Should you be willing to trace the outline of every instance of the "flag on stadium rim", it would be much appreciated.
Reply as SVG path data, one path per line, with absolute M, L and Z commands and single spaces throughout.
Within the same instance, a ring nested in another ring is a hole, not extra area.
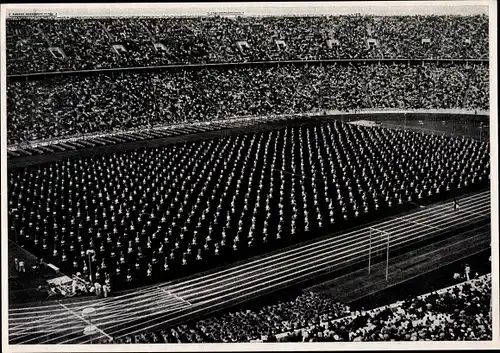
M 121 45 L 116 44 L 112 45 L 112 47 L 116 54 L 120 54 L 120 52 L 126 52 L 126 50 L 124 46 L 122 45 Z
M 284 40 L 275 40 L 275 42 L 278 48 L 278 50 L 282 48 L 280 47 L 287 48 L 287 46 Z
M 377 40 L 373 38 L 369 38 L 368 40 L 367 38 L 367 47 L 370 48 L 371 46 L 372 45 L 376 47 L 378 46 L 378 42 Z
M 328 39 L 327 38 L 326 43 L 329 49 L 331 49 L 335 46 L 339 46 L 339 41 L 336 39 Z
M 247 41 L 238 41 L 237 40 L 236 45 L 241 52 L 244 52 L 244 49 L 249 49 L 250 47 Z
M 166 52 L 167 50 L 165 46 L 161 43 L 154 43 L 154 47 L 156 51 L 162 51 Z
M 49 52 L 57 59 L 61 58 L 66 59 L 66 56 L 63 50 L 59 47 L 49 47 Z

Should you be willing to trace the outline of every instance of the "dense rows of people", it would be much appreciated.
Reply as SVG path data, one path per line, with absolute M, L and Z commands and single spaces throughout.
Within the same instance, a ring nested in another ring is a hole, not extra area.
M 9 207 L 11 234 L 18 242 L 59 266 L 68 274 L 82 273 L 95 279 L 113 278 L 118 287 L 130 282 L 141 283 L 165 280 L 272 249 L 352 226 L 353 222 L 379 217 L 409 202 L 440 200 L 451 192 L 462 189 L 470 191 L 489 184 L 489 143 L 471 139 L 430 135 L 408 131 L 365 127 L 336 121 L 331 123 L 290 127 L 278 130 L 240 135 L 150 149 L 144 149 L 63 161 L 9 171 Z M 89 264 L 87 250 L 94 250 Z
M 285 340 L 292 341 L 326 342 L 345 341 L 359 342 L 364 341 L 484 341 L 492 339 L 491 302 L 491 276 L 488 275 L 472 282 L 468 281 L 439 293 L 435 292 L 423 298 L 416 298 L 408 300 L 393 308 L 389 307 L 379 311 L 355 312 L 354 315 L 341 320 L 328 322 L 325 326 L 316 325 L 309 329 L 290 334 Z
M 487 15 L 462 16 L 377 16 L 347 15 L 343 16 L 276 17 L 270 16 L 229 18 L 225 17 L 105 18 L 17 19 L 8 19 L 6 37 L 7 45 L 7 69 L 10 74 L 139 66 L 151 66 L 175 64 L 280 60 L 299 60 L 348 58 L 488 58 L 488 19 Z
M 308 292 L 298 296 L 293 300 L 280 301 L 273 305 L 263 306 L 259 309 L 249 309 L 238 311 L 231 311 L 221 316 L 215 316 L 200 320 L 193 324 L 179 326 L 173 329 L 167 329 L 117 340 L 115 343 L 194 343 L 209 343 L 222 342 L 226 343 L 241 342 L 248 342 L 261 340 L 272 341 L 277 334 L 302 329 L 340 318 L 350 314 L 350 308 L 343 304 L 338 303 L 330 296 L 318 293 Z
M 232 117 L 340 110 L 344 111 L 365 108 L 452 108 L 489 109 L 489 77 L 488 66 L 481 64 L 434 64 L 424 65 L 395 64 L 339 65 L 291 65 L 229 69 L 207 69 L 184 71 L 149 72 L 57 77 L 43 80 L 29 80 L 11 81 L 8 86 L 7 100 L 8 108 L 8 142 L 12 143 L 95 132 L 111 131 L 187 122 L 218 120 Z
M 285 301 L 255 309 L 242 309 L 204 319 L 172 328 L 151 332 L 146 332 L 117 339 L 113 343 L 192 343 L 273 342 L 330 342 L 393 341 L 458 341 L 491 340 L 492 334 L 492 323 L 490 314 L 491 286 L 491 274 L 422 296 L 406 300 L 393 305 L 368 311 L 362 310 L 352 310 L 347 306 L 337 302 L 331 296 L 312 292 L 300 295 L 292 301 Z

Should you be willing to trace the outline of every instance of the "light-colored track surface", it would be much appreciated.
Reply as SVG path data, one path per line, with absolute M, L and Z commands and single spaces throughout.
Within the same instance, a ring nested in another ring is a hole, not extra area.
M 296 283 L 367 257 L 371 238 L 371 251 L 385 251 L 388 241 L 391 249 L 407 245 L 486 219 L 490 218 L 490 191 L 464 196 L 460 201 L 461 210 L 454 210 L 452 202 L 419 210 L 403 216 L 393 217 L 372 226 L 323 239 L 306 245 L 283 251 L 222 270 L 173 284 L 169 283 L 145 287 L 124 295 L 109 298 L 68 303 L 63 301 L 22 308 L 9 309 L 9 344 L 24 344 L 47 343 L 52 344 L 89 342 L 83 334 L 83 329 L 87 325 L 80 312 L 87 307 L 96 307 L 97 313 L 93 321 L 101 330 L 95 337 L 119 337 L 155 327 L 167 323 L 173 323 L 204 311 L 239 302 L 247 298 L 267 293 L 278 288 Z

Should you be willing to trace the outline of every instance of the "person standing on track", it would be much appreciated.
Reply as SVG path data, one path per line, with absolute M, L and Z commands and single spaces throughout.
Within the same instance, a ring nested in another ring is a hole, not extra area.
M 459 210 L 460 209 L 460 205 L 457 200 L 458 199 L 454 198 L 454 208 L 455 210 Z
M 467 263 L 465 266 L 465 274 L 467 281 L 470 281 L 470 275 L 471 269 L 469 265 Z
M 102 288 L 101 284 L 97 281 L 94 283 L 95 293 L 97 297 L 100 297 L 102 292 Z
M 77 282 L 75 278 L 73 278 L 72 283 L 72 294 L 75 295 L 77 290 Z
M 105 283 L 106 284 L 102 285 L 102 291 L 104 298 L 107 298 L 109 293 L 109 289 L 107 284 Z
M 25 273 L 26 271 L 25 267 L 25 263 L 24 259 L 20 259 L 19 262 L 19 272 Z

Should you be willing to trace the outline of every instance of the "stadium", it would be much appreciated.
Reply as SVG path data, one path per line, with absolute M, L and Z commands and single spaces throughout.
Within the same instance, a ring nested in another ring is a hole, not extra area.
M 492 341 L 490 150 L 489 18 L 486 11 L 464 15 L 376 14 L 254 15 L 239 11 L 208 11 L 195 15 L 76 16 L 51 11 L 13 11 L 6 21 L 8 257 L 9 287 L 8 344 L 100 344 L 412 341 Z

